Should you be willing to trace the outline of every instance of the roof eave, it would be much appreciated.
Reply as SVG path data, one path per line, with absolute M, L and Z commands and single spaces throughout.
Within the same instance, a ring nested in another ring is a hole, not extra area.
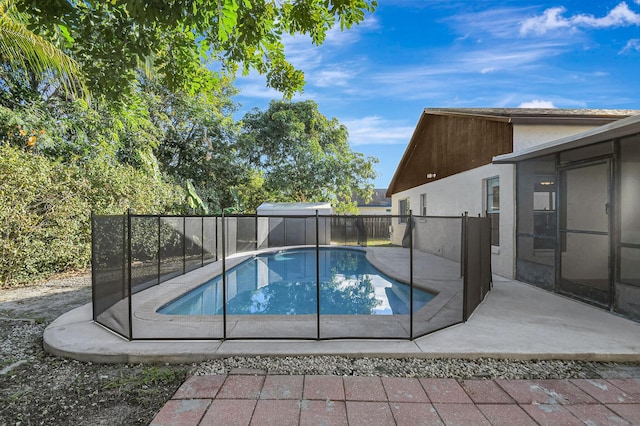
M 493 164 L 509 164 L 556 153 L 562 151 L 576 148 L 629 136 L 640 133 L 640 114 L 629 117 L 614 122 L 567 137 L 555 140 L 514 153 L 500 155 L 493 158 Z

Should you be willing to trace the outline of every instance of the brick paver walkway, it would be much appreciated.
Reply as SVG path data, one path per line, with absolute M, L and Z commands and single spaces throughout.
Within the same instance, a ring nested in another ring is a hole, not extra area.
M 619 425 L 640 425 L 640 379 L 498 380 L 468 380 L 413 378 L 333 376 L 289 376 L 253 374 L 195 376 L 188 379 L 151 422 L 153 426 L 184 425 L 349 425 L 353 426 L 398 425 Z

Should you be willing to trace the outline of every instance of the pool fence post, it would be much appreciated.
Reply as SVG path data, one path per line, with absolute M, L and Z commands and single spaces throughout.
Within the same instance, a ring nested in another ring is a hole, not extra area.
M 91 211 L 91 272 L 92 302 L 92 318 L 95 322 L 97 317 L 96 312 L 96 274 L 96 263 L 95 259 L 96 253 L 95 225 L 96 218 L 92 209 Z
M 201 232 L 200 237 L 201 255 L 201 267 L 205 266 L 204 265 L 204 216 L 200 216 L 201 224 Z
M 414 294 L 413 271 L 413 221 L 412 210 L 409 210 L 409 224 L 408 222 L 409 230 L 409 238 L 410 258 L 409 256 L 410 264 L 410 325 L 409 329 L 410 339 L 413 340 L 413 314 Z
M 225 258 L 226 254 L 225 225 L 225 220 L 224 209 L 222 209 L 221 220 L 222 248 L 221 246 L 222 262 L 222 282 L 223 286 L 222 290 L 223 308 L 223 340 L 225 340 L 227 336 L 227 329 L 226 306 L 226 262 Z
M 468 274 L 468 254 L 469 232 L 468 234 L 469 221 L 469 217 L 467 211 L 463 217 L 463 248 L 463 257 L 461 262 L 463 270 L 463 307 L 462 311 L 463 315 L 463 322 L 466 322 L 468 318 L 468 311 L 467 311 L 469 279 Z
M 465 247 L 466 240 L 465 238 L 466 232 L 466 228 L 467 222 L 466 224 L 465 216 L 467 216 L 468 212 L 464 212 L 461 216 L 461 241 L 460 264 L 460 277 L 463 278 L 464 276 L 464 266 L 466 250 Z
M 127 217 L 124 213 L 121 217 L 121 221 L 122 227 L 121 231 L 122 243 L 122 284 L 121 289 L 123 296 L 127 294 L 128 290 L 128 267 L 127 269 L 128 262 L 127 227 L 127 222 L 126 217 Z
M 159 214 L 157 217 L 157 257 L 158 261 L 157 272 L 157 284 L 160 284 L 161 276 L 161 217 Z
M 316 292 L 317 324 L 317 340 L 321 339 L 320 338 L 320 273 L 319 269 L 320 265 L 319 249 L 319 211 L 317 208 L 315 212 L 316 240 Z
M 129 336 L 129 341 L 133 340 L 132 309 L 132 267 L 132 255 L 131 251 L 132 247 L 131 240 L 132 236 L 131 225 L 131 207 L 127 211 L 127 242 L 128 284 L 128 304 Z
M 186 216 L 182 216 L 183 227 L 182 230 L 182 274 L 184 275 L 186 272 Z

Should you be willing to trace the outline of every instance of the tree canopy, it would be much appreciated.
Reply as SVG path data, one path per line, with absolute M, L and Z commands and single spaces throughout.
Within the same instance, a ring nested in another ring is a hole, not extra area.
M 116 214 L 131 208 L 138 213 L 252 213 L 263 201 L 331 201 L 340 213 L 356 208 L 350 201 L 354 193 L 365 197 L 370 190 L 375 160 L 350 150 L 347 131 L 338 121 L 321 115 L 315 102 L 273 102 L 266 111 L 252 110 L 241 123 L 233 119 L 236 70 L 255 70 L 267 76 L 267 84 L 289 96 L 303 87 L 303 74 L 288 63 L 283 52 L 286 37 L 304 34 L 320 45 L 329 29 L 338 24 L 344 29 L 358 23 L 378 5 L 373 0 L 0 0 L 0 218 L 4 225 L 0 231 L 0 258 L 7 258 L 7 268 L 0 268 L 0 281 L 26 281 L 39 275 L 87 265 L 90 251 L 90 212 Z
M 344 30 L 364 20 L 366 12 L 372 12 L 378 6 L 375 0 L 112 0 L 87 0 L 79 2 L 71 0 L 16 0 L 16 7 L 30 16 L 29 29 L 40 32 L 71 51 L 84 70 L 90 88 L 115 98 L 136 79 L 136 70 L 143 68 L 155 73 L 168 88 L 193 93 L 207 91 L 216 77 L 207 67 L 212 65 L 223 73 L 234 75 L 238 66 L 246 73 L 252 69 L 266 75 L 268 85 L 289 96 L 302 89 L 304 82 L 303 72 L 294 68 L 285 58 L 283 39 L 284 35 L 309 35 L 315 44 L 322 44 L 328 30 L 337 24 Z
M 272 101 L 266 111 L 254 110 L 245 115 L 241 124 L 242 128 L 238 141 L 238 151 L 242 159 L 261 173 L 264 179 L 263 187 L 268 199 L 262 201 L 331 201 L 339 212 L 354 212 L 356 207 L 352 200 L 352 195 L 359 195 L 366 199 L 370 199 L 373 189 L 372 180 L 375 176 L 374 165 L 377 159 L 352 151 L 348 143 L 348 130 L 334 118 L 329 119 L 318 111 L 318 105 L 312 101 L 295 102 L 279 101 Z
M 86 97 L 87 94 L 79 64 L 49 41 L 35 34 L 25 26 L 26 16 L 18 12 L 11 0 L 0 0 L 0 60 L 13 71 L 27 75 L 30 71 L 36 77 L 42 78 L 43 75 L 51 76 L 60 83 L 65 92 Z

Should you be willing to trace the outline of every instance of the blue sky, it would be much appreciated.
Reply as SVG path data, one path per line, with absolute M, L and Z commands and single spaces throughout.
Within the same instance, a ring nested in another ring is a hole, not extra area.
M 347 31 L 331 30 L 322 46 L 316 47 L 305 37 L 287 38 L 285 44 L 288 59 L 304 72 L 307 83 L 303 92 L 293 100 L 314 99 L 323 115 L 336 118 L 349 129 L 351 149 L 379 158 L 375 187 L 387 188 L 423 109 L 427 107 L 516 107 L 640 109 L 640 0 L 588 1 L 551 0 L 529 1 L 501 0 L 379 0 L 380 6 L 362 24 Z M 282 99 L 281 94 L 266 87 L 264 78 L 255 73 L 245 77 L 239 76 L 235 84 L 242 92 L 235 98 L 241 105 L 238 118 L 253 107 L 266 108 L 271 99 Z

